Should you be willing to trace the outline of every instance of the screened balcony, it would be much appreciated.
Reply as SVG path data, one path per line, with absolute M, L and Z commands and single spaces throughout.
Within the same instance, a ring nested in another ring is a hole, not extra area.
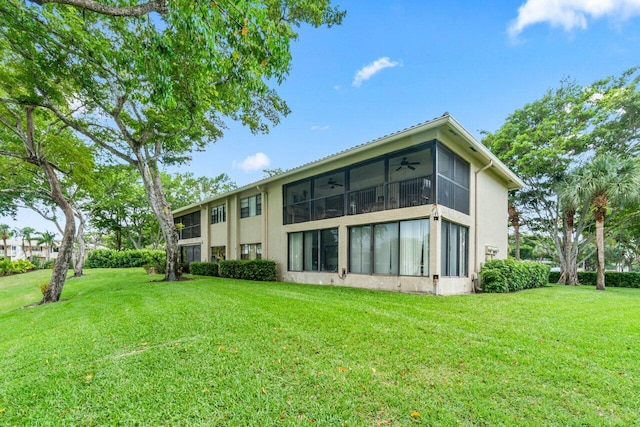
M 308 178 L 284 186 L 283 223 L 290 224 L 402 208 L 426 205 L 436 202 L 468 214 L 469 208 L 469 164 L 436 141 L 416 145 L 412 148 L 391 153 L 340 169 Z

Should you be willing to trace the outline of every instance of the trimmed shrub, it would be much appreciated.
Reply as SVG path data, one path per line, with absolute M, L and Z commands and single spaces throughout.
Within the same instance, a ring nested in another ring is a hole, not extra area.
M 214 262 L 191 262 L 189 266 L 191 274 L 197 275 L 208 276 L 219 276 L 218 269 L 218 264 Z
M 267 260 L 223 260 L 219 262 L 219 271 L 220 277 L 259 281 L 273 281 L 277 280 L 277 269 L 275 261 Z
M 523 261 L 518 261 L 511 259 L 505 260 L 493 260 L 485 263 L 481 270 L 480 275 L 482 286 L 485 292 L 498 293 L 514 292 L 519 290 L 528 289 L 546 286 L 549 282 L 549 267 L 545 265 L 538 263 Z
M 605 271 L 605 286 L 614 287 L 640 288 L 640 273 L 636 272 L 621 272 Z M 577 273 L 579 284 L 584 285 L 595 286 L 597 281 L 597 272 L 593 271 L 581 271 Z M 549 279 L 550 283 L 557 283 L 560 277 L 560 272 L 551 272 Z
M 0 276 L 16 274 L 19 274 L 36 269 L 35 265 L 29 261 L 20 259 L 12 261 L 8 258 L 4 258 L 0 260 Z
M 166 259 L 165 252 L 161 250 L 127 250 L 123 251 L 107 250 L 91 250 L 88 254 L 85 264 L 86 268 L 122 268 L 141 267 L 149 265 L 166 264 Z

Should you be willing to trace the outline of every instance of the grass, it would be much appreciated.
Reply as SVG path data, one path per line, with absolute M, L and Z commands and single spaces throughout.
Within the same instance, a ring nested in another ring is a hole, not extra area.
M 88 270 L 86 277 L 67 281 L 61 303 L 31 308 L 20 307 L 40 299 L 38 285 L 48 279 L 45 271 L 0 279 L 0 425 L 168 425 L 275 426 L 304 425 L 401 426 L 410 425 L 640 425 L 640 290 L 616 288 L 599 293 L 592 288 L 555 286 L 516 293 L 439 297 L 378 292 L 346 288 L 202 278 L 178 283 L 155 282 L 140 269 L 124 270 Z

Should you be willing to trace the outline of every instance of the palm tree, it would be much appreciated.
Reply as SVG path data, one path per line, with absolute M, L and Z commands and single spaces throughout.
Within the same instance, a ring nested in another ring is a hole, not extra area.
M 7 241 L 13 234 L 13 232 L 10 227 L 6 224 L 0 224 L 0 238 L 2 239 L 4 247 L 4 258 L 8 258 L 8 254 Z
M 37 239 L 37 244 L 40 245 L 45 245 L 45 249 L 47 250 L 47 254 L 46 256 L 47 262 L 50 258 L 50 253 L 51 253 L 50 249 L 54 246 L 55 242 L 55 237 L 56 237 L 55 233 L 54 233 L 46 231 L 40 235 Z
M 32 258 L 32 243 L 31 241 L 36 231 L 33 227 L 25 227 L 21 229 L 15 229 L 15 235 L 21 237 L 22 243 L 22 251 L 26 257 L 25 244 L 25 240 L 29 245 L 29 256 L 28 260 Z
M 579 180 L 584 199 L 589 201 L 594 215 L 596 229 L 597 275 L 596 289 L 605 291 L 604 266 L 605 262 L 604 243 L 604 225 L 608 209 L 612 207 L 622 207 L 634 202 L 640 197 L 640 165 L 633 158 L 621 158 L 606 154 L 595 157 L 580 173 Z

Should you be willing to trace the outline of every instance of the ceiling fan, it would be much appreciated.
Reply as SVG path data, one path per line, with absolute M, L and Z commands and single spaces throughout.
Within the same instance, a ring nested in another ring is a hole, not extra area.
M 412 162 L 408 161 L 406 157 L 403 157 L 400 163 L 398 168 L 395 170 L 398 171 L 403 167 L 406 167 L 411 170 L 415 170 L 415 167 L 412 165 L 418 165 L 421 163 L 419 162 Z
M 336 186 L 342 187 L 344 185 L 342 184 L 337 182 L 334 178 L 330 178 L 327 183 L 332 189 Z

